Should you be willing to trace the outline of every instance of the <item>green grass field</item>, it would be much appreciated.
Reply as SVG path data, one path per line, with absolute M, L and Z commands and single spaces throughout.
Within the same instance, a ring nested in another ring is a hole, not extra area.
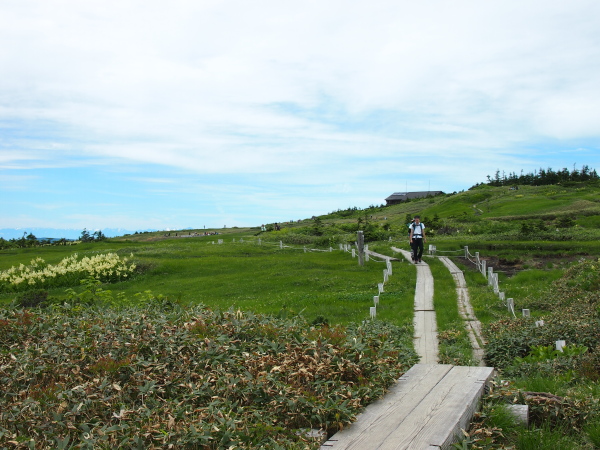
M 59 346 L 38 334 L 47 332 L 68 342 L 74 329 L 84 343 L 89 341 L 88 333 L 102 331 L 104 314 L 118 331 L 123 320 L 132 322 L 128 326 L 140 330 L 148 329 L 138 317 L 148 304 L 157 322 L 149 327 L 171 327 L 178 320 L 171 307 L 207 315 L 223 329 L 212 337 L 206 323 L 196 323 L 193 329 L 193 347 L 217 340 L 220 351 L 211 353 L 206 366 L 217 364 L 233 338 L 237 345 L 252 333 L 269 337 L 269 346 L 277 356 L 289 342 L 304 334 L 301 349 L 314 345 L 350 345 L 364 363 L 364 357 L 377 359 L 369 383 L 373 383 L 382 367 L 393 361 L 398 372 L 407 361 L 415 361 L 411 350 L 416 267 L 402 260 L 393 263 L 393 274 L 380 295 L 376 321 L 368 320 L 386 265 L 374 259 L 360 266 L 350 253 L 339 250 L 338 243 L 353 243 L 359 218 L 362 224 L 369 223 L 381 240 L 369 243 L 371 250 L 393 257 L 392 246 L 407 249 L 406 217 L 418 213 L 440 226 L 430 233 L 429 244 L 437 245 L 438 254 L 452 257 L 464 273 L 477 318 L 483 323 L 488 343 L 486 357 L 494 359 L 506 380 L 513 379 L 490 394 L 481 421 L 475 428 L 489 435 L 468 437 L 484 446 L 490 439 L 506 448 L 529 448 L 529 439 L 553 442 L 551 428 L 558 420 L 570 423 L 567 448 L 594 448 L 598 445 L 598 422 L 588 421 L 582 416 L 600 414 L 597 374 L 600 373 L 600 358 L 598 356 L 598 259 L 600 256 L 600 189 L 592 185 L 521 187 L 517 190 L 488 187 L 388 207 L 375 207 L 365 212 L 356 209 L 322 216 L 323 226 L 312 236 L 315 226 L 311 220 L 285 225 L 281 232 L 260 233 L 257 228 L 229 229 L 216 236 L 164 237 L 164 233 L 145 233 L 81 245 L 0 249 L 0 272 L 40 258 L 53 266 L 77 252 L 80 258 L 112 253 L 131 259 L 137 267 L 133 276 L 100 286 L 116 308 L 88 310 L 84 304 L 63 305 L 79 294 L 83 297 L 90 287 L 59 280 L 44 286 L 55 308 L 39 311 L 39 322 L 26 312 L 9 308 L 23 293 L 0 288 L 0 304 L 6 317 L 0 320 L 0 339 L 11 338 L 11 345 L 26 339 L 38 340 L 56 354 L 43 364 L 23 362 L 40 383 L 24 396 L 36 402 L 61 405 L 58 395 L 73 395 L 68 408 L 78 408 L 76 382 L 70 379 L 74 359 L 60 354 Z M 435 301 L 442 363 L 470 364 L 471 350 L 457 308 L 454 281 L 441 262 L 428 258 L 435 281 Z M 502 421 L 506 417 L 501 406 L 518 397 L 520 391 L 545 390 L 565 398 L 558 409 L 550 404 L 534 404 L 537 423 L 527 430 Z M 531 310 L 531 318 L 513 318 L 483 276 L 460 258 L 466 247 L 495 263 L 500 274 L 500 290 L 515 300 L 517 313 L 524 307 Z M 130 336 L 123 335 L 120 349 L 123 359 L 98 353 L 110 384 L 141 374 L 147 362 L 139 354 L 128 352 Z M 524 357 L 538 346 L 550 346 L 559 337 L 591 350 L 571 359 L 559 359 L 514 368 L 514 357 Z M 329 430 L 340 426 L 335 414 L 351 415 L 342 394 L 315 415 Z M 165 400 L 149 382 L 124 385 L 136 408 L 140 407 L 138 391 L 156 394 L 156 405 Z M 264 313 L 269 319 L 250 331 L 232 330 L 241 319 Z M 281 431 L 271 424 L 263 431 L 260 424 L 251 432 L 267 439 Z M 301 389 L 291 389 L 312 407 L 324 402 Z M 84 362 L 87 344 L 64 344 Z M 285 322 L 272 324 L 268 321 L 299 319 L 292 334 L 284 334 Z M 61 379 L 54 379 L 50 360 L 63 360 Z M 350 382 L 365 396 L 370 384 L 360 377 Z M 56 318 L 63 312 L 73 322 L 59 333 L 53 327 L 64 327 Z M 287 413 L 292 409 L 284 394 L 276 407 Z M 388 324 L 394 326 L 394 345 L 401 351 L 379 345 L 390 345 Z M 98 370 L 89 354 L 82 370 Z M 370 348 L 363 347 L 362 334 L 368 324 Z M 35 420 L 46 420 L 43 405 L 38 407 Z M 532 321 L 543 318 L 548 324 L 539 329 Z M 161 323 L 164 307 L 173 317 Z M 89 427 L 90 418 L 80 417 L 81 427 Z M 160 432 L 167 436 L 170 422 L 165 421 Z M 228 427 L 248 437 L 233 421 Z M 225 392 L 238 392 L 237 386 L 222 386 Z M 57 429 L 56 439 L 73 432 Z M 201 439 L 210 439 L 212 422 Z M 0 349 L 8 364 L 8 347 Z M 177 332 L 187 330 L 183 324 L 171 330 Z M 179 392 L 171 400 L 181 406 Z M 240 347 L 240 362 L 248 358 Z M 190 438 L 194 429 L 181 431 Z M 23 358 L 35 357 L 24 349 Z M 563 228 L 560 219 L 572 220 Z M 217 378 L 229 379 L 223 370 Z M 249 412 L 240 406 L 235 414 Z M 46 313 L 53 323 L 43 323 Z M 261 359 L 261 349 L 251 357 Z M 110 419 L 112 410 L 101 411 Z M 96 426 L 112 429 L 107 422 Z M 101 339 L 95 337 L 94 352 Z
M 337 249 L 331 252 L 305 252 L 302 247 L 280 249 L 278 245 L 264 242 L 260 245 L 255 237 L 240 234 L 227 236 L 222 244 L 211 237 L 181 238 L 150 242 L 130 242 L 115 240 L 108 242 L 61 247 L 44 247 L 36 249 L 35 254 L 50 263 L 56 263 L 75 252 L 82 256 L 112 252 L 132 258 L 142 272 L 130 279 L 104 286 L 115 293 L 122 293 L 128 298 L 139 292 L 150 291 L 184 303 L 205 305 L 225 310 L 231 308 L 276 315 L 302 314 L 309 322 L 321 318 L 333 324 L 345 324 L 361 321 L 369 317 L 369 309 L 383 279 L 384 264 L 372 261 L 361 267 L 351 254 Z M 379 312 L 381 318 L 401 326 L 409 324 L 414 292 L 414 270 L 407 263 L 398 263 L 381 297 Z M 26 264 L 34 257 L 33 248 L 23 251 L 6 251 L 0 254 L 0 268 L 7 270 L 11 265 Z M 64 298 L 66 286 L 49 288 L 50 297 Z M 1 302 L 7 304 L 19 293 L 4 293 L 0 295 Z

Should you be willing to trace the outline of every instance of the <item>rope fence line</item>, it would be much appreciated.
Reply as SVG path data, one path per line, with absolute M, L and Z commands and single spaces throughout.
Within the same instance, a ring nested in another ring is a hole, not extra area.
M 487 261 L 480 258 L 480 253 L 476 251 L 474 255 L 469 252 L 468 246 L 464 246 L 464 257 L 471 262 L 476 265 L 477 268 L 488 281 L 488 285 L 493 289 L 494 293 L 498 295 L 500 300 L 503 301 L 509 312 L 511 312 L 514 318 L 516 318 L 514 303 L 514 298 L 505 298 L 505 293 L 499 290 L 499 286 L 498 273 L 494 273 L 493 267 L 487 267 Z M 525 317 L 525 314 L 529 315 L 529 310 L 524 309 L 523 314 Z
M 474 255 L 469 252 L 468 245 L 462 250 L 439 251 L 439 253 L 451 253 L 455 254 L 464 252 L 464 256 L 467 260 L 471 261 L 488 281 L 488 285 L 492 288 L 494 292 L 504 304 L 515 319 L 516 317 L 514 298 L 506 298 L 504 292 L 499 290 L 499 284 L 498 273 L 494 272 L 493 267 L 487 267 L 487 261 L 481 258 L 478 251 Z M 376 319 L 377 306 L 380 304 L 380 297 L 384 290 L 385 285 L 392 274 L 392 267 L 391 260 L 395 258 L 369 251 L 368 244 L 365 244 L 363 251 L 365 261 L 371 261 L 379 263 L 386 263 L 386 269 L 383 270 L 383 282 L 378 284 L 378 294 L 373 297 L 374 306 L 370 307 L 370 319 Z M 318 249 L 310 249 L 305 246 L 302 248 L 295 247 L 283 244 L 283 240 L 278 243 L 266 242 L 264 244 L 277 246 L 281 249 L 303 250 L 305 252 L 333 252 L 332 246 L 328 250 Z M 339 250 L 347 253 L 351 253 L 353 258 L 357 257 L 357 253 L 359 246 L 357 241 L 353 245 L 349 244 L 339 244 Z M 435 245 L 430 244 L 428 250 L 428 254 L 435 257 L 438 251 Z M 566 344 L 564 340 L 560 340 L 556 342 L 556 349 L 560 351 Z M 522 309 L 523 317 L 531 317 L 529 309 Z M 537 320 L 534 324 L 539 327 L 544 325 L 544 320 Z M 260 238 L 258 238 L 258 246 L 263 244 Z M 223 243 L 223 239 L 219 239 L 219 243 Z M 242 238 L 239 242 L 244 242 Z M 392 242 L 391 236 L 389 241 Z
M 381 293 L 384 293 L 385 285 L 389 280 L 389 278 L 392 274 L 392 270 L 391 259 L 394 258 L 378 254 L 369 250 L 367 243 L 363 250 L 365 261 L 372 261 L 378 263 L 386 263 L 386 267 L 383 271 L 383 282 L 377 284 L 378 293 L 373 298 L 374 306 L 370 307 L 369 314 L 371 319 L 375 319 L 377 307 L 379 305 Z M 277 247 L 281 249 L 301 250 L 305 252 L 333 252 L 333 246 L 326 250 L 304 247 L 297 247 L 284 244 L 280 239 L 279 243 L 263 241 L 259 238 L 254 242 L 258 245 L 267 245 Z M 357 257 L 358 244 L 356 241 L 353 245 L 349 244 L 339 244 L 339 250 L 347 253 L 351 253 L 353 258 Z M 221 245 L 225 243 L 224 239 L 217 239 L 217 245 Z M 241 243 L 250 242 L 240 238 L 237 242 Z M 234 237 L 231 242 L 236 243 L 236 239 Z M 211 244 L 215 244 L 214 240 Z

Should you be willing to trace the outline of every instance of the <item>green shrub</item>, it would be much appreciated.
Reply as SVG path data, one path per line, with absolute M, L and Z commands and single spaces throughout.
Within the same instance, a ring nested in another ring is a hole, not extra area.
M 350 423 L 365 405 L 382 396 L 386 389 L 416 361 L 417 357 L 410 345 L 410 330 L 375 321 L 349 327 L 310 326 L 299 316 L 286 320 L 239 311 L 212 311 L 200 306 L 185 308 L 177 304 L 167 304 L 144 292 L 143 305 L 109 309 L 96 306 L 60 306 L 31 312 L 9 309 L 0 310 L 0 447 L 12 447 L 15 440 L 30 448 L 59 448 L 67 444 L 83 448 L 169 448 L 316 448 L 319 444 L 301 431 L 315 427 L 331 434 Z
M 47 305 L 48 297 L 48 291 L 39 289 L 35 289 L 24 293 L 17 297 L 16 304 L 17 306 L 22 308 L 43 307 Z
M 525 357 L 533 346 L 541 345 L 541 341 L 538 335 L 539 329 L 535 327 L 531 320 L 525 319 L 505 319 L 488 325 L 484 329 L 484 333 L 488 341 L 485 347 L 484 359 L 488 365 L 501 369 L 509 367 L 517 357 Z

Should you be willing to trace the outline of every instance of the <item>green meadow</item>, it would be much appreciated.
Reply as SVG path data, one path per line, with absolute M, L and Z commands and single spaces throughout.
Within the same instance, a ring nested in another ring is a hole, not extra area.
M 598 449 L 599 421 L 590 419 L 600 414 L 600 334 L 600 187 L 593 183 L 572 183 L 562 186 L 521 186 L 517 189 L 481 185 L 465 191 L 395 205 L 333 211 L 318 218 L 283 224 L 282 230 L 261 232 L 258 228 L 222 229 L 217 236 L 167 236 L 164 232 L 142 233 L 95 242 L 60 246 L 22 246 L 4 241 L 0 254 L 0 274 L 18 271 L 19 284 L 0 281 L 0 377 L 5 385 L 0 416 L 0 446 L 22 448 L 164 448 L 177 442 L 183 448 L 318 448 L 319 440 L 308 436 L 305 430 L 318 429 L 329 435 L 346 426 L 365 405 L 382 395 L 389 385 L 417 361 L 411 342 L 416 269 L 401 258 L 393 263 L 393 272 L 380 297 L 375 321 L 368 314 L 386 265 L 376 257 L 362 265 L 339 245 L 353 244 L 358 230 L 364 231 L 370 250 L 394 257 L 393 246 L 408 250 L 406 222 L 417 213 L 428 227 L 428 243 L 436 246 L 438 255 L 449 256 L 464 271 L 472 303 L 486 338 L 485 361 L 501 373 L 460 448 L 530 448 L 532 442 L 554 442 L 556 429 L 561 431 L 561 448 Z M 439 260 L 427 258 L 435 280 L 434 293 L 442 363 L 472 364 L 472 353 L 458 310 L 453 278 Z M 515 301 L 516 318 L 464 257 L 466 245 L 472 255 L 477 251 L 499 275 L 500 290 Z M 532 421 L 527 428 L 512 420 L 505 406 L 517 402 L 529 404 Z M 112 263 L 92 277 L 74 262 L 87 261 L 88 266 L 105 254 Z M 552 348 L 556 339 L 567 340 L 567 352 L 557 352 Z M 532 317 L 521 317 L 522 308 L 530 309 Z M 60 265 L 71 259 L 72 270 Z
M 16 264 L 28 264 L 34 255 L 54 264 L 75 252 L 81 257 L 104 253 L 113 253 L 127 257 L 136 264 L 137 271 L 126 280 L 110 284 L 105 288 L 131 299 L 137 293 L 149 291 L 186 304 L 200 304 L 225 310 L 230 308 L 275 315 L 302 315 L 310 322 L 319 319 L 334 324 L 348 324 L 369 318 L 369 307 L 373 305 L 373 297 L 378 294 L 378 283 L 382 283 L 385 264 L 373 260 L 361 267 L 349 252 L 340 251 L 338 247 L 331 251 L 306 251 L 300 246 L 282 248 L 274 242 L 261 242 L 251 234 L 241 232 L 225 235 L 167 239 L 150 242 L 131 241 L 114 239 L 109 242 L 58 247 L 44 247 L 23 252 L 4 252 L 0 258 L 0 270 L 5 270 Z M 380 318 L 398 325 L 409 325 L 415 278 L 414 270 L 406 263 L 396 263 L 395 276 L 390 279 L 382 296 L 379 310 Z M 57 301 L 65 298 L 65 286 L 49 285 L 49 296 Z M 20 293 L 3 291 L 0 297 L 5 305 Z

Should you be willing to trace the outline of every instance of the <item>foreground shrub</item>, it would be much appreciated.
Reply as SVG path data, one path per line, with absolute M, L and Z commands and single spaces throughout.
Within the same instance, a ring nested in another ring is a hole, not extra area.
M 146 301 L 142 307 L 117 310 L 88 307 L 53 307 L 33 312 L 5 309 L 0 315 L 0 447 L 31 448 L 65 448 L 72 445 L 82 448 L 165 448 L 173 444 L 178 448 L 318 448 L 318 444 L 302 430 L 319 429 L 330 434 L 351 422 L 362 407 L 378 397 L 418 359 L 413 350 L 402 345 L 406 331 L 376 321 L 349 328 L 311 327 L 301 318 L 284 320 L 232 311 L 213 311 L 200 307 L 184 308 L 172 303 Z
M 545 291 L 537 293 L 534 299 L 524 299 L 523 304 L 529 306 L 530 303 L 543 306 L 542 310 L 548 313 L 535 319 L 529 318 L 505 319 L 489 324 L 484 330 L 488 343 L 485 349 L 485 359 L 488 364 L 500 369 L 506 369 L 512 365 L 516 357 L 524 358 L 537 346 L 554 347 L 556 340 L 565 340 L 568 346 L 588 347 L 590 355 L 586 356 L 586 364 L 574 364 L 572 368 L 576 370 L 586 369 L 586 376 L 597 376 L 600 372 L 600 366 L 593 367 L 598 358 L 597 351 L 600 347 L 600 276 L 600 265 L 598 261 L 583 260 L 575 264 L 566 271 L 563 277 L 552 283 Z M 544 326 L 535 326 L 535 320 L 543 319 Z

